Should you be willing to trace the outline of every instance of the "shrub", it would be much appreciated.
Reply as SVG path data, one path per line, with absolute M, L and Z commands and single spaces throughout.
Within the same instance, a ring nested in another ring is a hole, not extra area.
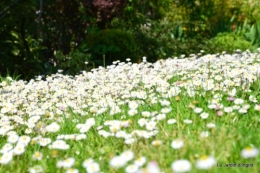
M 238 35 L 234 33 L 219 33 L 216 37 L 212 38 L 209 42 L 211 47 L 215 47 L 213 48 L 211 53 L 215 53 L 225 51 L 229 53 L 233 53 L 235 51 L 233 50 L 239 49 L 243 51 L 244 51 L 247 49 L 248 49 L 252 51 L 254 50 L 253 46 L 250 42 L 246 40 L 241 36 Z
M 57 52 L 55 56 L 58 61 L 57 67 L 54 69 L 57 69 L 58 68 L 63 70 L 65 74 L 74 75 L 78 73 L 82 70 L 88 71 L 91 67 L 91 64 L 89 60 L 90 57 L 91 56 L 85 53 L 80 50 L 74 50 L 76 51 L 72 51 L 69 55 L 65 55 L 60 51 Z M 86 64 L 87 61 L 89 65 Z
M 137 46 L 137 54 L 140 58 L 144 56 L 147 57 L 147 61 L 152 62 L 158 61 L 157 60 L 160 55 L 159 51 L 160 49 L 160 40 L 155 38 L 156 37 L 152 37 L 145 33 L 141 32 L 135 32 L 135 38 Z
M 91 61 L 93 61 L 94 62 L 96 66 L 101 65 L 103 65 L 103 57 L 105 57 L 105 65 L 111 65 L 113 61 L 118 61 L 116 60 L 124 61 L 128 58 L 131 58 L 131 62 L 137 62 L 136 49 L 136 44 L 133 37 L 130 33 L 116 29 L 106 29 L 87 36 L 87 37 L 83 44 L 82 43 L 82 47 L 88 47 L 88 51 L 91 55 Z
M 201 36 L 198 36 L 193 38 L 177 39 L 173 39 L 170 44 L 167 45 L 168 50 L 172 52 L 171 57 L 181 57 L 179 56 L 184 55 L 188 56 L 191 54 L 196 54 L 203 50 L 206 52 L 204 53 L 210 53 L 210 48 L 211 48 L 208 42 L 209 42 L 208 39 Z

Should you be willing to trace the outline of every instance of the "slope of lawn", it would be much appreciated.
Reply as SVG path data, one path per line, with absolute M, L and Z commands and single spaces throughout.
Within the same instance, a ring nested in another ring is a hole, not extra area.
M 160 60 L 153 64 L 146 62 L 138 64 L 116 62 L 111 66 L 97 69 L 74 76 L 68 76 L 57 73 L 43 79 L 39 77 L 28 82 L 20 80 L 16 81 L 10 77 L 0 78 L 0 173 L 64 173 L 75 173 L 79 172 L 96 173 L 158 173 L 187 172 L 198 173 L 202 172 L 243 173 L 247 172 L 256 173 L 260 171 L 260 159 L 259 154 L 260 138 L 260 54 L 247 52 L 240 54 L 205 55 L 199 58 L 175 59 Z

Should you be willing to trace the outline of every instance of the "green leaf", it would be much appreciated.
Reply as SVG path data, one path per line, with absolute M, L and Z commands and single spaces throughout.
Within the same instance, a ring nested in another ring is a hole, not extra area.
M 233 22 L 235 18 L 235 16 L 234 14 L 230 20 L 230 22 Z
M 243 30 L 246 29 L 247 25 L 247 18 L 244 22 L 243 26 Z
M 154 3 L 150 1 L 149 3 L 150 7 L 155 8 L 154 4 L 152 4 Z
M 255 34 L 255 25 L 252 25 L 250 29 L 250 34 Z
M 18 49 L 13 49 L 12 51 L 13 55 L 18 56 L 20 52 L 20 50 Z
M 174 39 L 175 38 L 173 33 L 171 33 L 171 38 Z
M 256 26 L 256 31 L 259 35 L 260 37 L 260 22 L 258 22 L 254 25 Z
M 208 18 L 204 15 L 200 15 L 201 19 L 203 19 L 205 22 L 207 19 Z
M 178 29 L 178 36 L 181 37 L 183 32 L 182 31 L 182 26 L 179 26 Z
M 19 38 L 18 34 L 16 32 L 12 31 L 10 32 L 12 36 L 14 36 L 17 40 Z

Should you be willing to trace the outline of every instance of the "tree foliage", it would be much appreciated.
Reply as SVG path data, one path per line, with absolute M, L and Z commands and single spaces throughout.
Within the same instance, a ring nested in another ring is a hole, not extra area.
M 2 15 L 0 19 L 1 25 L 0 29 L 1 43 L 2 47 L 0 48 L 1 56 L 1 74 L 5 74 L 8 69 L 11 73 L 17 71 L 24 77 L 32 77 L 39 74 L 44 74 L 50 70 L 45 68 L 59 63 L 55 57 L 55 52 L 60 51 L 65 54 L 67 54 L 76 49 L 86 34 L 88 26 L 92 23 L 92 19 L 87 17 L 87 12 L 81 1 L 77 0 L 66 1 L 60 0 L 53 1 L 51 0 L 41 0 L 37 1 L 33 0 L 23 1 L 16 1 L 11 2 L 9 1 L 5 1 L 0 4 L 0 9 L 5 9 L 0 12 Z
M 96 62 L 97 65 L 103 65 L 103 61 L 104 61 L 106 65 L 112 65 L 113 61 L 118 61 L 116 60 L 124 61 L 128 58 L 130 58 L 132 63 L 133 62 L 137 62 L 136 51 L 137 48 L 136 43 L 132 35 L 132 34 L 116 29 L 107 29 L 88 36 L 86 40 L 85 44 L 89 49 L 89 51 L 88 51 L 91 55 L 92 61 Z
M 209 39 L 216 37 L 218 33 L 225 32 L 234 32 L 248 41 L 256 47 L 260 45 L 259 37 L 260 31 L 260 13 L 259 9 L 260 2 L 249 0 L 68 0 L 1 0 L 0 5 L 0 75 L 4 75 L 9 71 L 12 75 L 15 71 L 23 77 L 31 78 L 36 75 L 53 73 L 60 68 L 66 68 L 70 65 L 69 71 L 75 73 L 79 70 L 72 70 L 72 68 L 81 68 L 79 63 L 83 62 L 89 58 L 86 51 L 92 49 L 88 47 L 83 48 L 86 40 L 96 33 L 102 33 L 103 30 L 118 29 L 133 36 L 136 47 L 134 57 L 138 57 L 147 56 L 148 61 L 155 61 L 159 58 L 164 58 L 196 52 L 200 49 L 209 49 Z M 101 55 L 103 49 L 97 49 L 96 55 Z M 106 48 L 111 51 L 111 46 L 106 45 Z M 112 48 L 112 52 L 117 49 Z M 69 59 L 66 57 L 73 57 Z
M 92 15 L 96 18 L 98 26 L 103 29 L 105 29 L 107 24 L 117 15 L 121 12 L 122 12 L 127 3 L 127 0 L 84 0 L 84 4 L 86 8 L 91 9 L 91 11 Z

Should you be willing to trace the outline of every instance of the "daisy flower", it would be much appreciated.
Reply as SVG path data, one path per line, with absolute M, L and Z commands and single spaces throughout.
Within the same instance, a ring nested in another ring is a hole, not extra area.
M 203 119 L 207 119 L 209 115 L 210 114 L 204 112 L 200 114 L 200 117 Z
M 150 122 L 146 123 L 146 129 L 152 131 L 150 130 L 154 130 L 156 127 L 156 122 L 154 121 L 148 121 Z
M 178 149 L 183 147 L 184 145 L 184 144 L 183 140 L 179 139 L 175 140 L 174 139 L 171 143 L 171 147 L 174 149 Z
M 145 111 L 141 113 L 143 117 L 150 117 L 151 115 L 151 113 L 147 111 Z
M 187 160 L 182 159 L 180 160 L 174 161 L 171 166 L 172 170 L 177 173 L 183 173 L 188 172 L 190 171 L 192 166 L 191 167 L 191 163 Z
M 128 138 L 130 139 L 126 139 L 124 143 L 127 144 L 132 144 L 136 141 L 135 140 L 134 138 Z
M 168 121 L 167 119 L 167 124 L 172 124 L 176 123 L 176 119 L 169 119 Z
M 50 144 L 49 147 L 51 149 L 56 149 L 65 150 L 69 149 L 70 146 L 64 141 L 62 140 L 57 140 L 53 142 L 51 146 Z
M 220 116 L 224 115 L 223 114 L 223 111 L 217 111 L 217 115 Z
M 231 107 L 225 107 L 224 110 L 224 112 L 229 113 L 233 111 L 233 108 Z
M 161 120 L 165 119 L 166 118 L 166 114 L 158 114 L 156 117 L 156 119 L 160 121 Z
M 71 168 L 75 163 L 75 158 L 68 158 L 63 161 L 63 166 L 61 167 L 66 168 Z
M 120 131 L 121 127 L 120 124 L 116 124 L 112 125 L 108 128 L 110 128 L 110 132 L 115 133 L 118 131 Z
M 66 173 L 79 173 L 79 170 L 74 168 L 70 168 L 66 170 Z
M 161 172 L 159 167 L 156 161 L 152 161 L 148 163 L 146 169 L 147 172 L 150 173 L 160 173 Z
M 216 126 L 216 125 L 212 123 L 209 123 L 205 125 L 209 128 L 215 128 Z
M 201 108 L 197 107 L 193 109 L 194 112 L 198 114 L 202 112 L 204 110 Z
M 192 122 L 192 120 L 186 119 L 183 121 L 185 124 L 191 124 Z
M 250 108 L 250 104 L 246 104 L 242 106 L 242 109 L 249 109 Z
M 170 102 L 166 100 L 161 100 L 159 101 L 162 106 L 169 106 L 170 104 Z
M 25 148 L 24 145 L 18 145 L 13 149 L 13 153 L 16 155 L 20 155 L 24 153 L 25 152 Z
M 124 159 L 124 160 L 128 162 L 129 161 L 133 159 L 134 157 L 134 153 L 130 150 L 126 150 L 128 151 L 123 151 L 125 152 L 121 153 L 120 157 Z
M 139 126 L 143 127 L 143 126 L 147 124 L 147 119 L 143 118 L 139 119 L 138 122 Z
M 237 111 L 242 114 L 243 114 L 247 113 L 247 109 L 242 108 Z
M 17 144 L 18 146 L 18 144 L 22 144 L 26 146 L 28 145 L 31 140 L 31 138 L 32 137 L 28 136 L 23 135 L 25 136 L 20 136 L 18 141 Z
M 234 103 L 238 105 L 245 103 L 244 102 L 244 100 L 239 98 L 238 98 L 234 100 Z
M 251 95 L 250 94 L 249 99 L 250 101 L 256 103 L 257 103 L 257 100 L 255 96 Z
M 156 147 L 161 145 L 162 143 L 162 141 L 160 140 L 154 140 L 154 142 L 153 140 L 151 144 L 154 146 L 156 146 Z
M 239 105 L 235 105 L 231 107 L 235 110 L 239 110 L 241 107 Z
M 43 138 L 39 139 L 39 141 L 37 141 L 40 146 L 46 146 L 52 142 L 50 138 Z
M 134 162 L 134 164 L 138 166 L 138 167 L 142 167 L 145 163 L 146 161 L 146 157 L 142 157 L 144 156 L 137 158 Z
M 1 157 L 0 155 L 0 164 L 8 164 L 13 158 L 13 154 L 10 152 L 6 152 L 8 153 L 4 153 Z
M 166 114 L 170 112 L 171 112 L 172 108 L 162 108 L 161 111 L 161 113 Z
M 6 143 L 2 148 L 0 151 L 0 153 L 4 153 L 3 154 L 8 152 L 9 151 L 13 149 L 13 145 L 9 143 Z
M 125 168 L 126 173 L 136 173 L 139 169 L 139 167 L 137 165 L 133 164 L 129 165 Z
M 83 167 L 86 168 L 92 163 L 94 163 L 94 160 L 91 158 L 84 160 L 84 162 L 82 164 Z
M 30 168 L 29 167 L 29 172 L 32 173 L 39 173 L 43 172 L 43 169 L 41 165 L 36 165 L 34 166 Z
M 37 151 L 37 152 L 34 153 L 32 157 L 34 160 L 41 160 L 43 156 L 42 153 Z
M 129 115 L 132 116 L 136 115 L 138 112 L 136 109 L 130 109 L 128 112 Z
M 257 148 L 251 147 L 247 147 L 241 151 L 241 155 L 242 157 L 247 159 L 248 158 L 254 158 L 259 154 L 259 150 Z
M 260 105 L 255 105 L 254 110 L 259 111 L 260 111 Z
M 129 108 L 135 110 L 138 108 L 138 103 L 134 101 L 130 101 L 128 104 Z
M 200 158 L 198 161 L 197 159 L 196 166 L 199 170 L 200 169 L 209 169 L 216 164 L 216 161 L 214 157 L 210 156 L 207 156 L 205 155 L 201 157 Z
M 55 122 L 54 122 L 49 125 L 45 127 L 47 132 L 58 132 L 60 128 L 60 126 Z
M 179 88 L 180 87 L 171 87 L 169 91 L 168 92 L 168 97 L 173 97 L 178 95 L 181 91 Z
M 7 140 L 9 143 L 13 143 L 12 144 L 17 142 L 19 138 L 20 137 L 16 134 L 12 134 L 14 135 L 9 135 Z
M 90 163 L 87 167 L 86 169 L 87 173 L 99 173 L 100 171 L 100 167 L 98 163 L 94 162 L 92 163 Z
M 207 138 L 208 137 L 210 133 L 208 131 L 204 131 L 200 133 L 200 137 L 203 138 Z
M 120 156 L 116 156 L 112 158 L 109 163 L 111 167 L 116 168 L 120 168 L 126 165 L 127 161 L 126 163 L 126 160 L 123 160 L 125 159 Z

